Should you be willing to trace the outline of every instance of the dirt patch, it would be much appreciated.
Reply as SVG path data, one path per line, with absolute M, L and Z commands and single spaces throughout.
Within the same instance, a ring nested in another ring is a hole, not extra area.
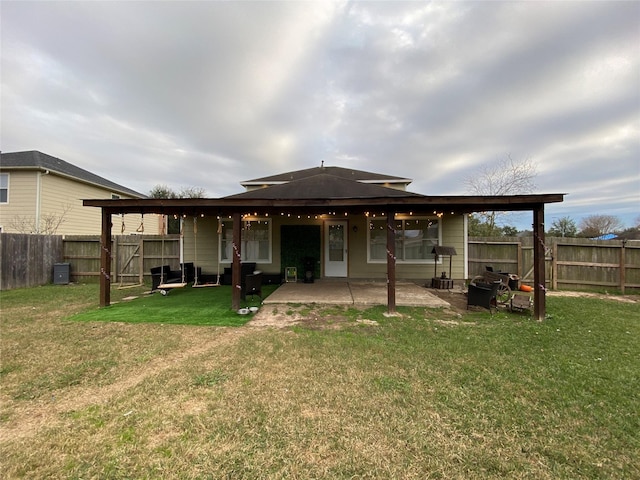
M 618 301 L 618 302 L 635 304 L 640 303 L 640 296 L 636 295 L 614 295 L 595 293 L 589 292 L 567 291 L 547 291 L 547 296 L 579 297 L 588 298 L 595 298 L 605 300 Z
M 248 327 L 261 327 L 284 328 L 296 325 L 303 325 L 308 328 L 323 329 L 333 329 L 340 328 L 348 323 L 352 323 L 350 319 L 339 315 L 326 314 L 319 312 L 317 308 L 310 308 L 307 306 L 295 306 L 284 304 L 270 304 L 263 305 L 260 309 L 247 324 Z

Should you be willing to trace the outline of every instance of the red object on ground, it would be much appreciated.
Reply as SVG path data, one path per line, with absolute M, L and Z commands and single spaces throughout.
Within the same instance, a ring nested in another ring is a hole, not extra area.
M 533 287 L 526 285 L 521 285 L 520 288 L 520 290 L 525 292 L 529 292 L 533 291 Z

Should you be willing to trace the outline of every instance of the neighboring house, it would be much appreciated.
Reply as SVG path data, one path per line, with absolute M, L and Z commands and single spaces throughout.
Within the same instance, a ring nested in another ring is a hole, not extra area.
M 351 209 L 295 214 L 283 209 L 275 215 L 255 211 L 243 216 L 241 256 L 243 262 L 255 262 L 258 269 L 267 274 L 283 274 L 286 267 L 296 267 L 300 279 L 305 269 L 305 263 L 313 262 L 315 278 L 340 277 L 367 279 L 385 279 L 387 264 L 387 227 L 384 209 Z M 227 201 L 260 200 L 289 200 L 296 205 L 304 205 L 305 199 L 418 198 L 422 196 L 406 190 L 412 179 L 331 166 L 323 166 L 240 182 L 247 192 L 225 197 Z M 406 211 L 395 214 L 397 277 L 401 279 L 426 280 L 434 276 L 434 266 L 439 274 L 444 269 L 449 277 L 461 279 L 466 277 L 465 235 L 468 216 L 462 213 L 452 214 L 434 210 L 428 214 Z M 220 242 L 197 242 L 197 263 L 207 272 L 216 272 L 218 254 L 223 268 L 230 266 L 233 254 L 232 241 L 233 220 L 226 216 L 218 227 L 217 220 L 205 217 L 198 220 L 200 230 L 220 233 Z M 449 260 L 444 267 L 441 256 L 436 262 L 432 248 L 437 245 L 453 246 L 458 253 L 453 259 L 452 272 L 449 272 Z M 187 217 L 184 232 L 185 258 L 195 259 L 193 248 L 193 230 Z
M 0 228 L 3 233 L 57 234 L 61 235 L 78 234 L 101 234 L 101 213 L 93 209 L 82 208 L 82 200 L 88 198 L 119 199 L 145 199 L 144 195 L 94 174 L 58 158 L 36 151 L 4 153 L 0 154 Z M 140 233 L 141 215 L 132 214 L 114 221 L 114 235 L 122 232 L 121 224 L 125 224 L 124 234 Z M 157 215 L 145 216 L 144 233 L 158 234 L 160 221 Z

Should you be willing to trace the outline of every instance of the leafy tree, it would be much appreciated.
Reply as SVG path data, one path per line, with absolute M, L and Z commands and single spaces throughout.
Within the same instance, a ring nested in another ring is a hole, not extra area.
M 567 216 L 559 218 L 553 221 L 551 227 L 547 233 L 549 236 L 556 237 L 576 237 L 578 230 L 577 226 L 574 220 Z
M 622 222 L 617 216 L 610 215 L 593 214 L 582 219 L 579 226 L 580 230 L 580 236 L 589 238 L 596 237 L 621 230 L 624 226 Z
M 167 186 L 162 184 L 158 184 L 151 189 L 148 196 L 151 198 L 162 199 L 168 199 L 177 198 L 176 194 L 171 188 Z
M 518 232 L 518 230 L 515 226 L 506 225 L 502 227 L 502 234 L 505 236 L 517 236 Z
M 522 194 L 531 193 L 536 187 L 534 181 L 537 171 L 537 164 L 529 158 L 517 162 L 509 155 L 504 159 L 482 165 L 477 171 L 465 178 L 464 182 L 467 190 L 471 195 L 496 196 Z M 482 219 L 480 223 L 486 223 L 489 232 L 495 232 L 498 224 L 498 218 L 506 214 L 506 212 L 492 211 L 474 214 Z
M 170 199 L 181 198 L 203 198 L 205 195 L 205 189 L 198 187 L 183 187 L 177 192 L 166 185 L 162 184 L 155 185 L 148 194 L 150 198 Z M 180 232 L 180 219 L 177 219 L 171 216 L 168 216 L 167 221 L 167 233 L 175 234 Z

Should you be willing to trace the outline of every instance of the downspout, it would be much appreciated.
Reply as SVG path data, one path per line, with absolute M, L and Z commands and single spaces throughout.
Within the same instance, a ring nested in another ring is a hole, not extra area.
M 35 214 L 35 218 L 34 225 L 36 231 L 33 233 L 40 234 L 41 207 L 41 201 L 42 193 L 41 195 L 42 183 L 42 172 L 38 169 L 36 177 L 36 197 Z

